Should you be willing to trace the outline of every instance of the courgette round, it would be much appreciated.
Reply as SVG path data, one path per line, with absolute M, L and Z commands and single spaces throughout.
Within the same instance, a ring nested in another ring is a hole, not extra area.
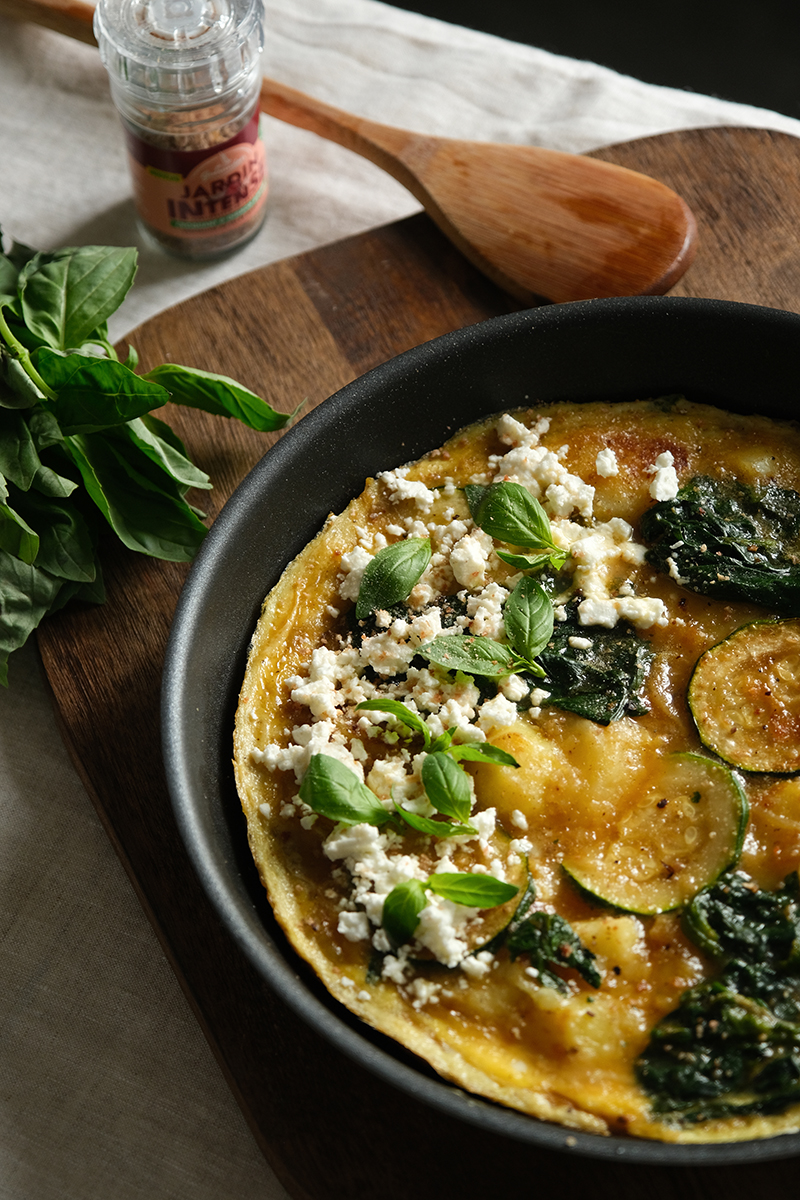
M 762 620 L 745 625 L 701 655 L 694 669 L 688 688 L 688 702 L 701 742 L 725 761 L 747 772 L 793 774 L 800 771 L 800 618 L 781 620 Z
M 645 916 L 678 909 L 732 865 L 740 855 L 749 812 L 746 796 L 734 773 L 723 764 L 692 752 L 678 752 L 664 757 L 659 771 L 635 806 L 617 822 L 615 833 L 603 849 L 581 856 L 563 860 L 563 869 L 586 897 L 619 911 Z

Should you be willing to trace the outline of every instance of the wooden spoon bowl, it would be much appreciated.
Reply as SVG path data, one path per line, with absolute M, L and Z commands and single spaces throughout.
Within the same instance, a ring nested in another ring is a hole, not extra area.
M 694 216 L 681 198 L 666 186 L 643 174 L 591 158 L 528 146 L 486 143 L 429 136 L 383 125 L 342 111 L 280 83 L 265 78 L 260 94 L 263 112 L 327 138 L 367 158 L 392 175 L 416 197 L 443 232 L 479 270 L 526 305 L 545 299 L 558 302 L 610 296 L 664 293 L 680 278 L 694 258 L 697 234 Z M 84 41 L 93 42 L 93 6 L 81 0 L 0 0 L 0 13 L 47 26 Z

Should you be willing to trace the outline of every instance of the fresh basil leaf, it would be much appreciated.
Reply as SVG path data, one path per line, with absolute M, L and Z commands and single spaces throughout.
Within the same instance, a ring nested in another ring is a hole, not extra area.
M 18 283 L 23 317 L 28 328 L 44 344 L 58 350 L 77 348 L 117 310 L 132 284 L 136 271 L 137 250 L 130 248 L 85 246 L 34 255 L 21 270 Z
M 443 752 L 450 752 L 451 745 L 456 731 L 456 727 L 451 727 L 440 734 L 436 739 L 432 740 L 426 748 L 430 753 Z
M 356 605 L 356 618 L 361 621 L 378 609 L 386 609 L 392 605 L 405 600 L 428 566 L 431 556 L 430 538 L 406 538 L 383 548 L 371 559 L 364 571 Z
M 37 250 L 18 240 L 13 240 L 9 249 L 5 252 L 4 257 L 19 271 L 31 259 L 39 252 Z M 2 240 L 2 234 L 0 234 L 0 240 Z
M 464 489 L 472 517 L 477 525 L 496 539 L 514 546 L 527 547 L 554 547 L 549 519 L 541 505 L 526 488 L 516 482 L 498 482 L 488 486 L 468 485 Z
M 420 833 L 439 838 L 458 836 L 475 836 L 478 832 L 472 825 L 465 823 L 442 821 L 422 816 L 411 812 L 396 804 L 396 812 L 404 822 Z
M 0 407 L 10 409 L 28 409 L 37 404 L 44 398 L 44 394 L 30 377 L 18 359 L 4 353 L 0 346 Z
M 43 347 L 35 354 L 35 365 L 45 382 L 56 391 L 58 397 L 51 409 L 65 435 L 95 432 L 125 423 L 166 403 L 169 397 L 163 388 L 144 379 L 114 360 L 83 354 L 62 355 Z
M 469 776 L 447 753 L 435 752 L 426 755 L 422 765 L 421 775 L 422 783 L 429 801 L 437 811 L 462 823 L 468 823 L 472 804 L 472 792 Z
M 36 565 L 57 577 L 81 583 L 90 583 L 96 578 L 95 549 L 95 537 L 75 504 L 64 504 L 30 489 L 27 493 L 15 494 L 15 503 L 22 516 L 38 531 Z
M 53 413 L 40 404 L 31 409 L 26 418 L 36 448 L 40 453 L 52 446 L 57 445 L 63 441 L 63 434 Z
M 291 413 L 281 413 L 272 408 L 267 402 L 229 377 L 171 363 L 160 365 L 142 377 L 160 385 L 168 391 L 172 402 L 180 405 L 199 409 L 217 415 L 236 418 L 257 431 L 268 432 L 283 428 L 297 413 L 302 404 Z
M 66 498 L 72 494 L 79 485 L 71 479 L 60 474 L 48 466 L 42 464 L 36 473 L 30 487 L 44 495 L 56 498 Z
M 458 761 L 488 762 L 498 765 L 520 767 L 518 761 L 509 753 L 491 743 L 466 743 L 452 746 L 449 751 L 451 757 Z
M 17 293 L 19 269 L 5 254 L 0 254 L 0 297 L 4 296 L 15 297 Z
M 494 908 L 511 900 L 519 891 L 519 887 L 497 879 L 493 876 L 473 873 L 466 874 L 441 872 L 432 874 L 428 880 L 427 887 L 436 894 L 447 900 L 462 905 L 479 909 Z
M 39 547 L 39 538 L 37 534 L 27 523 L 24 519 L 7 504 L 0 504 L 0 549 L 28 564 L 32 564 L 36 559 Z
M 96 433 L 69 437 L 65 441 L 65 448 L 80 473 L 87 491 L 121 541 L 132 550 L 171 561 L 186 562 L 193 558 L 207 531 L 166 475 L 162 472 L 132 444 L 122 438 Z
M 422 736 L 427 749 L 430 739 L 430 733 L 427 726 L 421 717 L 402 702 L 386 699 L 380 700 L 370 700 L 359 703 L 356 707 L 358 711 L 378 711 L 386 713 L 392 716 L 410 731 Z
M 504 603 L 503 619 L 507 637 L 514 651 L 532 665 L 535 659 L 547 645 L 552 635 L 554 626 L 554 611 L 552 602 L 542 588 L 532 578 L 525 576 L 518 583 Z
M 28 490 L 41 465 L 28 423 L 19 412 L 12 410 L 0 409 L 0 473 L 22 490 Z
M 105 601 L 106 593 L 101 568 L 99 562 L 95 561 L 96 575 L 94 581 L 83 583 L 65 580 L 47 614 L 49 616 L 59 611 L 72 601 L 82 604 L 102 605 Z
M 554 557 L 553 552 L 544 552 L 528 555 L 515 553 L 498 549 L 494 552 L 502 561 L 518 570 L 539 570 L 551 562 Z M 563 561 L 566 561 L 567 553 L 563 553 Z
M 130 437 L 141 450 L 166 472 L 185 490 L 192 488 L 210 489 L 212 485 L 208 475 L 198 468 L 182 453 L 175 449 L 172 443 L 165 440 L 152 428 L 154 418 L 130 420 L 127 424 Z M 167 428 L 163 422 L 157 422 L 163 428 Z
M 460 671 L 469 675 L 498 679 L 514 673 L 519 667 L 519 660 L 508 647 L 487 637 L 457 634 L 439 636 L 419 648 L 418 653 L 428 660 L 450 671 Z
M 63 584 L 62 580 L 0 549 L 0 684 L 6 685 L 8 678 L 8 655 L 23 645 L 52 606 Z
M 300 791 L 300 797 L 313 811 L 334 821 L 349 825 L 365 823 L 376 826 L 382 826 L 392 819 L 392 813 L 385 809 L 373 792 L 359 779 L 351 769 L 332 756 L 320 753 L 312 755 Z
M 424 884 L 417 880 L 413 879 L 394 887 L 384 901 L 382 917 L 382 926 L 389 939 L 395 947 L 406 944 L 411 940 L 418 925 L 420 915 L 427 903 Z

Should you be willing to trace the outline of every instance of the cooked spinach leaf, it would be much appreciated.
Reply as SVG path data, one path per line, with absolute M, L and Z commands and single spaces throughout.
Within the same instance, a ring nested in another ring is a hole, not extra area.
M 659 502 L 646 512 L 641 521 L 642 536 L 650 544 L 646 559 L 663 571 L 674 574 L 687 589 L 717 598 L 748 601 L 764 606 L 781 615 L 800 616 L 800 494 L 769 483 L 753 489 L 736 480 L 697 476 L 682 488 L 675 500 Z
M 483 949 L 495 953 L 505 946 L 512 960 L 528 954 L 531 966 L 537 973 L 537 982 L 543 986 L 551 987 L 564 994 L 568 990 L 565 980 L 553 970 L 558 966 L 574 969 L 593 987 L 600 987 L 601 978 L 594 964 L 595 955 L 585 947 L 568 922 L 560 915 L 532 909 L 536 894 L 534 882 L 530 879 L 511 920 Z
M 550 692 L 545 704 L 575 713 L 600 724 L 606 725 L 626 714 L 639 715 L 649 711 L 649 705 L 642 693 L 654 655 L 649 645 L 627 626 L 618 625 L 610 629 L 579 626 L 576 604 L 567 609 L 567 620 L 555 624 L 548 646 L 540 654 L 538 660 L 545 672 L 546 680 L 541 686 Z M 575 646 L 569 642 L 576 638 L 592 644 Z
M 567 921 L 557 913 L 535 910 L 529 912 L 521 919 L 510 926 L 505 943 L 513 960 L 527 953 L 532 968 L 538 972 L 539 981 L 542 985 L 552 987 L 564 993 L 568 990 L 564 980 L 552 969 L 557 966 L 573 968 L 593 987 L 600 987 L 601 978 L 594 964 L 594 954 L 585 947 Z
M 637 1063 L 637 1077 L 652 1098 L 654 1112 L 678 1121 L 692 1123 L 717 1117 L 779 1112 L 800 1099 L 800 883 L 794 871 L 775 892 L 762 891 L 746 874 L 731 871 L 697 895 L 685 913 L 685 930 L 694 941 L 721 964 L 720 977 L 687 990 L 677 1008 L 653 1029 L 649 1045 Z

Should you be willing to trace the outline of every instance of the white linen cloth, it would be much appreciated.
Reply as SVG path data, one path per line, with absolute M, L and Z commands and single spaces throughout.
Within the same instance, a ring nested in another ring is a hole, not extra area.
M 3 1200 L 160 1200 L 171 1197 L 285 1200 L 286 1194 L 260 1155 L 59 740 L 32 646 L 12 657 L 10 689 L 0 695 L 0 1190 Z M 0 20 L 0 223 L 7 234 L 42 249 L 84 243 L 137 244 L 141 251 L 139 277 L 111 327 L 113 340 L 164 308 L 223 280 L 278 259 L 412 213 L 419 206 L 403 188 L 368 162 L 302 131 L 264 120 L 272 187 L 269 216 L 259 236 L 236 256 L 208 266 L 183 264 L 145 245 L 136 230 L 121 133 L 97 51 L 48 31 Z M 388 123 L 444 135 L 542 145 L 576 152 L 673 129 L 726 124 L 766 127 L 800 136 L 800 122 L 775 113 L 642 83 L 600 68 L 394 9 L 373 0 L 268 0 L 265 73 L 344 108 Z

